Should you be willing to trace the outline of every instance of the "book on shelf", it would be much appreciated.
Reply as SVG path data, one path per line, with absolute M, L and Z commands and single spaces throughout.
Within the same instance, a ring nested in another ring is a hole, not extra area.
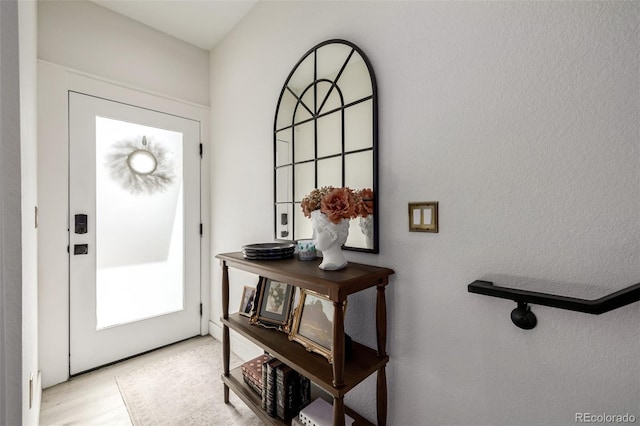
M 267 407 L 266 385 L 267 379 L 267 366 L 270 361 L 265 361 L 263 364 L 262 370 L 262 374 L 261 399 L 261 406 L 262 410 L 266 411 Z
M 262 386 L 261 382 L 259 383 L 256 382 L 251 378 L 247 376 L 243 376 L 244 382 L 259 395 L 262 396 Z
M 318 398 L 300 411 L 299 416 L 300 420 L 304 426 L 333 426 L 333 406 L 321 398 Z M 345 414 L 345 426 L 353 425 L 354 419 Z
M 310 403 L 310 396 L 311 384 L 310 380 L 282 362 L 269 356 L 258 359 L 264 363 L 259 370 L 261 375 L 259 384 L 254 379 L 254 375 L 243 373 L 244 382 L 261 395 L 261 407 L 268 415 L 278 418 L 286 422 L 290 420 L 298 414 L 301 408 Z
M 276 370 L 276 413 L 277 417 L 286 422 L 299 414 L 300 409 L 310 403 L 310 380 L 297 372 L 293 369 L 285 364 L 281 364 Z
M 265 361 L 272 359 L 269 355 L 263 354 L 242 364 L 241 369 L 243 376 L 248 376 L 254 379 L 255 382 L 262 383 L 262 367 Z
M 266 377 L 263 376 L 263 386 L 262 390 L 263 394 L 263 405 L 266 412 L 271 416 L 276 417 L 276 391 L 277 387 L 276 378 L 276 374 L 277 368 L 283 363 L 275 358 L 266 362 Z
M 276 411 L 277 417 L 285 421 L 290 419 L 297 414 L 296 407 L 296 393 L 299 382 L 298 373 L 290 367 L 284 364 L 282 364 L 276 371 L 276 381 L 277 385 L 276 392 Z
M 310 404 L 311 400 L 311 381 L 306 377 L 302 375 L 299 375 L 299 385 L 297 388 L 297 392 L 298 412 L 302 408 Z
M 253 389 L 259 394 L 262 394 L 262 370 L 264 362 L 270 360 L 271 358 L 268 354 L 263 354 L 242 364 L 241 369 L 244 381 Z

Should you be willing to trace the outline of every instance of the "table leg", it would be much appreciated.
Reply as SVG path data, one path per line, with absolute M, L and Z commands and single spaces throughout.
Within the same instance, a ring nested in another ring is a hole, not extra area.
M 222 261 L 222 315 L 224 319 L 228 319 L 229 307 L 229 280 L 228 267 L 226 262 Z M 223 367 L 224 369 L 223 373 L 225 377 L 229 377 L 230 367 L 230 345 L 229 326 L 223 325 L 222 345 L 223 351 Z M 229 404 L 229 387 L 224 383 L 224 403 Z
M 386 299 L 385 292 L 387 281 L 385 280 L 377 285 L 376 316 L 376 329 L 378 356 L 386 356 L 387 313 L 386 312 Z M 387 392 L 386 367 L 384 365 L 378 369 L 377 376 L 377 418 L 379 426 L 385 426 L 387 417 Z
M 386 367 L 382 366 L 378 371 L 377 376 L 377 416 L 378 426 L 386 426 L 387 414 L 387 394 L 386 371 Z
M 387 325 L 386 302 L 385 290 L 386 288 L 386 282 L 377 285 L 376 314 L 376 328 L 377 344 L 378 356 L 386 356 L 386 343 Z
M 344 405 L 344 401 L 343 397 L 336 397 L 333 401 L 333 426 L 345 426 Z
M 344 387 L 344 374 L 345 352 L 344 320 L 344 302 L 334 302 L 333 334 L 333 385 L 337 388 Z

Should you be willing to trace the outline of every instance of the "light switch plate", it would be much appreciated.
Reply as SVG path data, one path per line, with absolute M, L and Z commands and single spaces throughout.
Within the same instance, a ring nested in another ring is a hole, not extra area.
M 409 232 L 425 232 L 438 233 L 438 201 L 430 201 L 428 202 L 410 202 L 408 205 L 409 227 Z

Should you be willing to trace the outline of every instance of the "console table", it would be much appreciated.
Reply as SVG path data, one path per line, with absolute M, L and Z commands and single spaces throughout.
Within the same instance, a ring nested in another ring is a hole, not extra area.
M 324 271 L 318 268 L 320 261 L 300 261 L 293 258 L 278 260 L 246 260 L 241 252 L 217 254 L 222 266 L 222 294 L 223 356 L 224 372 L 222 376 L 225 403 L 229 403 L 229 389 L 235 392 L 266 424 L 285 425 L 281 420 L 271 417 L 261 409 L 261 398 L 244 383 L 240 368 L 230 369 L 230 348 L 229 329 L 233 330 L 308 378 L 319 388 L 333 399 L 333 423 L 337 426 L 344 426 L 344 413 L 354 418 L 356 425 L 370 425 L 369 421 L 344 405 L 344 395 L 372 374 L 377 372 L 377 383 L 376 396 L 378 425 L 386 425 L 387 409 L 387 388 L 385 367 L 389 360 L 386 350 L 386 307 L 385 290 L 393 270 L 386 268 L 354 263 L 349 263 L 344 269 L 337 271 Z M 229 268 L 233 268 L 312 291 L 328 297 L 334 305 L 333 326 L 333 364 L 329 364 L 326 358 L 307 351 L 301 344 L 289 341 L 286 333 L 250 324 L 249 319 L 236 313 L 229 315 Z M 349 295 L 372 287 L 376 287 L 376 323 L 377 351 L 354 341 L 350 359 L 345 360 L 344 312 L 342 306 Z

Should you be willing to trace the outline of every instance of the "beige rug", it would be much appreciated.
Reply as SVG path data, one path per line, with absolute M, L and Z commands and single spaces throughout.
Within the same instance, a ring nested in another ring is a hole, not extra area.
M 216 339 L 202 339 L 202 344 L 171 356 L 117 376 L 116 380 L 134 426 L 171 425 L 216 425 L 259 426 L 263 424 L 243 402 L 231 392 L 229 405 L 223 402 L 223 385 L 220 377 L 223 371 L 221 350 L 221 345 Z M 241 361 L 232 354 L 231 367 L 240 365 Z

